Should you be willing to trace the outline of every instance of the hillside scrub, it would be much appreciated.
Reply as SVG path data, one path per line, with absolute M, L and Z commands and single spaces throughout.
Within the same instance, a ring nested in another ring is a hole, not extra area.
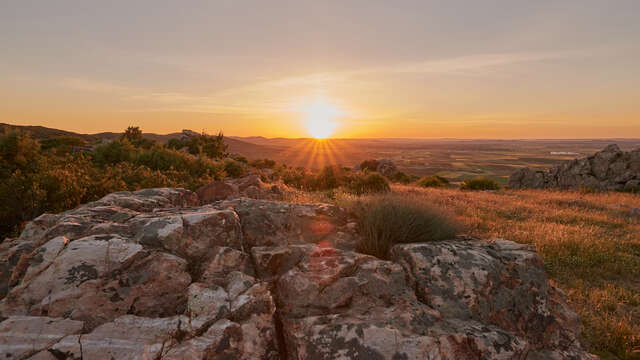
M 6 237 L 17 235 L 25 223 L 45 212 L 61 212 L 100 198 L 112 192 L 155 187 L 182 187 L 193 190 L 213 180 L 222 179 L 226 174 L 224 164 L 206 156 L 195 156 L 161 146 L 149 140 L 139 138 L 135 128 L 129 130 L 120 138 L 96 147 L 92 153 L 73 152 L 73 147 L 84 143 L 68 138 L 55 138 L 38 141 L 32 138 L 28 132 L 10 131 L 0 135 L 0 200 L 0 242 Z
M 499 183 L 492 179 L 485 177 L 475 177 L 477 178 L 468 179 L 464 180 L 460 188 L 463 190 L 496 190 L 500 189 Z
M 409 196 L 393 194 L 368 196 L 349 200 L 343 204 L 358 217 L 360 232 L 363 236 L 357 247 L 357 251 L 384 259 L 388 257 L 389 251 L 393 245 L 403 243 L 427 242 L 454 238 L 461 228 L 440 208 L 423 199 L 417 200 Z
M 370 172 L 352 171 L 339 166 L 326 166 L 322 170 L 315 172 L 302 168 L 292 168 L 284 166 L 280 166 L 268 177 L 272 181 L 281 181 L 285 184 L 296 189 L 309 192 L 320 192 L 341 189 L 349 193 L 359 195 L 385 192 L 389 190 L 389 183 L 386 178 L 375 172 Z

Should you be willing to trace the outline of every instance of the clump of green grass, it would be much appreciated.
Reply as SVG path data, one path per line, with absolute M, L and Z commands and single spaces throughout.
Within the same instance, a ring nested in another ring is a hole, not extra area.
M 460 230 L 460 226 L 441 209 L 428 202 L 401 195 L 386 194 L 380 195 L 363 197 L 355 199 L 345 206 L 354 212 L 358 218 L 362 238 L 356 249 L 359 252 L 375 256 L 384 259 L 388 258 L 390 248 L 396 244 L 436 241 L 453 238 Z
M 445 187 L 449 186 L 449 181 L 445 178 L 436 175 L 432 176 L 427 176 L 420 179 L 417 183 L 418 186 L 425 187 Z
M 476 177 L 476 178 L 464 180 L 461 186 L 461 190 L 498 190 L 500 187 L 499 183 L 492 179 L 485 177 Z

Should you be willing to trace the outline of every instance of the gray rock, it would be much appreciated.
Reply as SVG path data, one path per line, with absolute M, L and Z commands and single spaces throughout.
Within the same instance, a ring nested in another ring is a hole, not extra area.
M 20 238 L 0 244 L 0 280 L 5 289 L 0 301 L 0 327 L 0 356 L 49 360 L 60 358 L 113 359 L 337 359 L 571 358 L 590 359 L 579 339 L 580 322 L 560 291 L 549 284 L 541 261 L 532 247 L 502 240 L 461 239 L 423 244 L 398 245 L 392 249 L 393 261 L 385 261 L 353 251 L 360 235 L 354 219 L 340 207 L 322 204 L 297 204 L 242 198 L 202 205 L 195 194 L 183 189 L 150 189 L 136 192 L 120 192 L 61 214 L 42 216 L 28 225 Z M 235 185 L 249 192 L 258 188 L 255 176 Z
M 26 358 L 48 348 L 67 335 L 81 333 L 83 326 L 83 322 L 60 318 L 54 318 L 43 316 L 13 316 L 6 319 L 0 323 L 0 357 L 3 359 L 19 359 Z
M 382 160 L 378 160 L 378 165 L 376 171 L 382 175 L 386 177 L 390 178 L 397 174 L 398 172 L 397 166 L 390 160 L 384 159 L 380 159 Z
M 567 161 L 543 171 L 526 168 L 519 169 L 512 174 L 509 179 L 509 187 L 515 189 L 531 188 L 536 189 L 550 188 L 555 189 L 579 189 L 583 188 L 604 191 L 613 191 L 625 190 L 640 181 L 640 149 L 629 152 L 622 152 L 617 145 L 613 144 L 608 146 L 603 150 L 589 157 Z

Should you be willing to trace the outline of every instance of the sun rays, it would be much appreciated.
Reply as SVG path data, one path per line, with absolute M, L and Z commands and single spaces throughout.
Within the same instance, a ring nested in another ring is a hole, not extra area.
M 349 164 L 349 158 L 354 152 L 358 152 L 358 149 L 351 145 L 348 140 L 336 139 L 301 139 L 297 145 L 291 147 L 284 152 L 283 156 L 288 159 L 285 163 L 291 166 L 300 166 L 309 169 L 319 169 L 328 165 L 342 165 Z

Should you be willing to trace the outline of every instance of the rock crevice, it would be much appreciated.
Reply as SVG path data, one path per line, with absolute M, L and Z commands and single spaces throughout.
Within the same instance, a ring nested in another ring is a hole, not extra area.
M 228 199 L 203 204 L 195 194 L 183 189 L 150 189 L 111 194 L 100 200 L 57 215 L 46 214 L 32 221 L 19 238 L 0 243 L 0 256 L 6 265 L 0 280 L 5 293 L 0 294 L 0 356 L 5 358 L 162 359 L 203 359 L 220 358 L 259 359 L 490 359 L 591 358 L 579 340 L 580 320 L 559 291 L 549 284 L 541 261 L 533 248 L 502 240 L 470 239 L 394 246 L 391 262 L 354 252 L 359 237 L 352 217 L 339 207 L 322 204 L 295 204 L 246 198 Z

